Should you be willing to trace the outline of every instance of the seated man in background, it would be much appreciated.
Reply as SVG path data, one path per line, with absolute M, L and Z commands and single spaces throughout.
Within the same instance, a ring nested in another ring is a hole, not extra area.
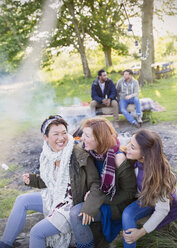
M 91 94 L 92 100 L 90 104 L 92 117 L 93 116 L 94 116 L 96 111 L 95 110 L 96 108 L 107 107 L 113 107 L 114 125 L 115 129 L 119 128 L 118 121 L 118 103 L 116 99 L 117 94 L 115 86 L 112 80 L 107 77 L 107 74 L 103 69 L 98 71 L 98 75 L 97 79 L 93 81 L 91 90 Z
M 128 69 L 126 69 L 123 74 L 123 78 L 118 81 L 116 85 L 117 93 L 117 95 L 120 101 L 120 110 L 127 120 L 134 126 L 138 128 L 139 127 L 139 123 L 142 123 L 141 115 L 142 117 L 142 115 L 140 103 L 138 96 L 139 96 L 139 85 L 138 81 L 133 78 L 133 74 L 132 70 Z M 133 117 L 127 110 L 128 103 L 129 104 L 134 104 L 136 109 L 136 121 Z

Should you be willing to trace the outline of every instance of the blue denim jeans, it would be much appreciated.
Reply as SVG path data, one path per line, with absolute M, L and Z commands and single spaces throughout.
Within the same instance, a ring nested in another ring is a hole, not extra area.
M 82 225 L 82 216 L 77 216 L 80 214 L 83 204 L 84 203 L 80 203 L 71 208 L 70 217 L 71 225 L 75 240 L 77 248 L 87 247 L 88 248 L 94 248 L 94 244 L 93 235 L 91 229 L 89 225 Z M 101 221 L 101 212 L 99 211 L 96 216 L 95 215 L 94 221 L 97 222 Z
M 120 109 L 122 113 L 128 121 L 129 121 L 132 125 L 135 120 L 131 114 L 127 111 L 127 108 L 128 104 L 134 104 L 136 109 L 136 113 L 137 115 L 141 115 L 142 111 L 141 113 L 141 108 L 139 98 L 137 97 L 132 97 L 134 98 L 130 98 L 129 100 L 124 99 L 120 99 Z
M 124 210 L 122 216 L 122 226 L 124 231 L 125 231 L 130 228 L 137 228 L 136 221 L 146 216 L 150 215 L 153 211 L 154 210 L 150 207 L 140 207 L 138 201 L 134 201 L 134 202 L 127 206 Z M 136 242 L 135 242 L 131 244 L 127 244 L 124 239 L 124 248 L 135 248 L 136 246 Z
M 42 213 L 43 211 L 43 206 L 41 194 L 38 192 L 34 193 L 31 193 L 25 194 L 18 196 L 16 200 L 11 213 L 8 219 L 8 221 L 2 237 L 2 242 L 11 246 L 19 233 L 20 233 L 24 225 L 26 218 L 27 210 L 31 210 L 36 211 Z M 51 236 L 55 234 L 59 234 L 60 233 L 58 229 L 50 223 L 47 219 L 43 219 L 35 225 L 33 227 L 30 232 L 30 248 L 45 248 L 45 241 L 46 237 Z

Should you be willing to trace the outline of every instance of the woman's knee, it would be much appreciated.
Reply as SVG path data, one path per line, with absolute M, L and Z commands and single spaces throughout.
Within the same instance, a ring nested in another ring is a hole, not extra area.
M 75 219 L 79 218 L 78 214 L 79 215 L 80 214 L 83 203 L 79 203 L 81 204 L 78 204 L 71 208 L 70 213 L 70 219 L 72 223 Z
M 17 205 L 21 207 L 26 207 L 27 205 L 27 198 L 26 194 L 21 194 L 23 195 L 20 195 L 16 198 L 15 203 L 15 205 Z
M 31 228 L 30 233 L 30 239 L 33 238 L 44 239 L 45 237 L 42 231 L 41 230 L 40 226 L 37 224 L 39 223 L 36 224 Z
M 128 206 L 124 209 L 124 210 L 122 214 L 122 223 L 125 223 L 130 222 L 130 221 L 135 219 L 135 215 L 130 205 Z

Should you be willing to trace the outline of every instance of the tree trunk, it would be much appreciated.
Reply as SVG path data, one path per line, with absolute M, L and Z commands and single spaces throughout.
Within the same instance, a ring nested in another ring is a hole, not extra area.
M 85 77 L 89 77 L 87 78 L 91 77 L 91 73 L 89 68 L 86 56 L 85 49 L 84 45 L 81 43 L 80 45 L 79 43 L 79 48 L 77 49 L 80 54 L 83 68 L 83 70 Z
M 142 86 L 145 82 L 149 83 L 153 81 L 153 76 L 151 64 L 155 63 L 154 62 L 154 50 L 153 31 L 153 16 L 154 4 L 154 0 L 143 0 L 142 13 L 142 51 L 141 64 L 140 83 Z
M 84 36 L 82 31 L 82 35 L 83 37 L 81 37 L 81 34 L 79 28 L 78 21 L 75 15 L 74 10 L 74 5 L 73 1 L 70 1 L 68 5 L 69 10 L 72 17 L 72 23 L 73 23 L 77 38 L 78 42 L 78 44 L 77 49 L 80 54 L 83 68 L 83 70 L 85 77 L 91 77 L 91 73 L 89 68 L 86 56 L 85 48 L 84 44 Z
M 111 50 L 111 47 L 103 46 L 103 50 L 105 55 L 105 61 L 106 67 L 112 66 Z

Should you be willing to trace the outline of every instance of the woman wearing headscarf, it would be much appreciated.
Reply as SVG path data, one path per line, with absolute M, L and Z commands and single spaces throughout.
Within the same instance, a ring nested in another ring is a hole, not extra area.
M 43 248 L 49 245 L 54 248 L 58 247 L 67 248 L 71 241 L 72 232 L 70 222 L 70 209 L 75 205 L 84 201 L 85 192 L 91 191 L 83 205 L 82 212 L 84 216 L 91 216 L 94 218 L 103 202 L 104 196 L 99 189 L 100 181 L 98 173 L 96 169 L 92 158 L 87 152 L 77 146 L 74 145 L 74 140 L 72 136 L 68 134 L 66 121 L 60 116 L 56 115 L 57 116 L 51 116 L 42 123 L 41 130 L 44 141 L 43 149 L 40 158 L 40 176 L 35 174 L 24 174 L 23 179 L 26 185 L 39 188 L 43 188 L 41 192 L 28 193 L 18 196 L 8 220 L 4 233 L 0 242 L 0 248 L 9 248 L 13 246 L 13 242 L 24 226 L 27 210 L 33 210 L 44 214 L 44 219 L 33 226 L 30 232 L 30 248 Z

